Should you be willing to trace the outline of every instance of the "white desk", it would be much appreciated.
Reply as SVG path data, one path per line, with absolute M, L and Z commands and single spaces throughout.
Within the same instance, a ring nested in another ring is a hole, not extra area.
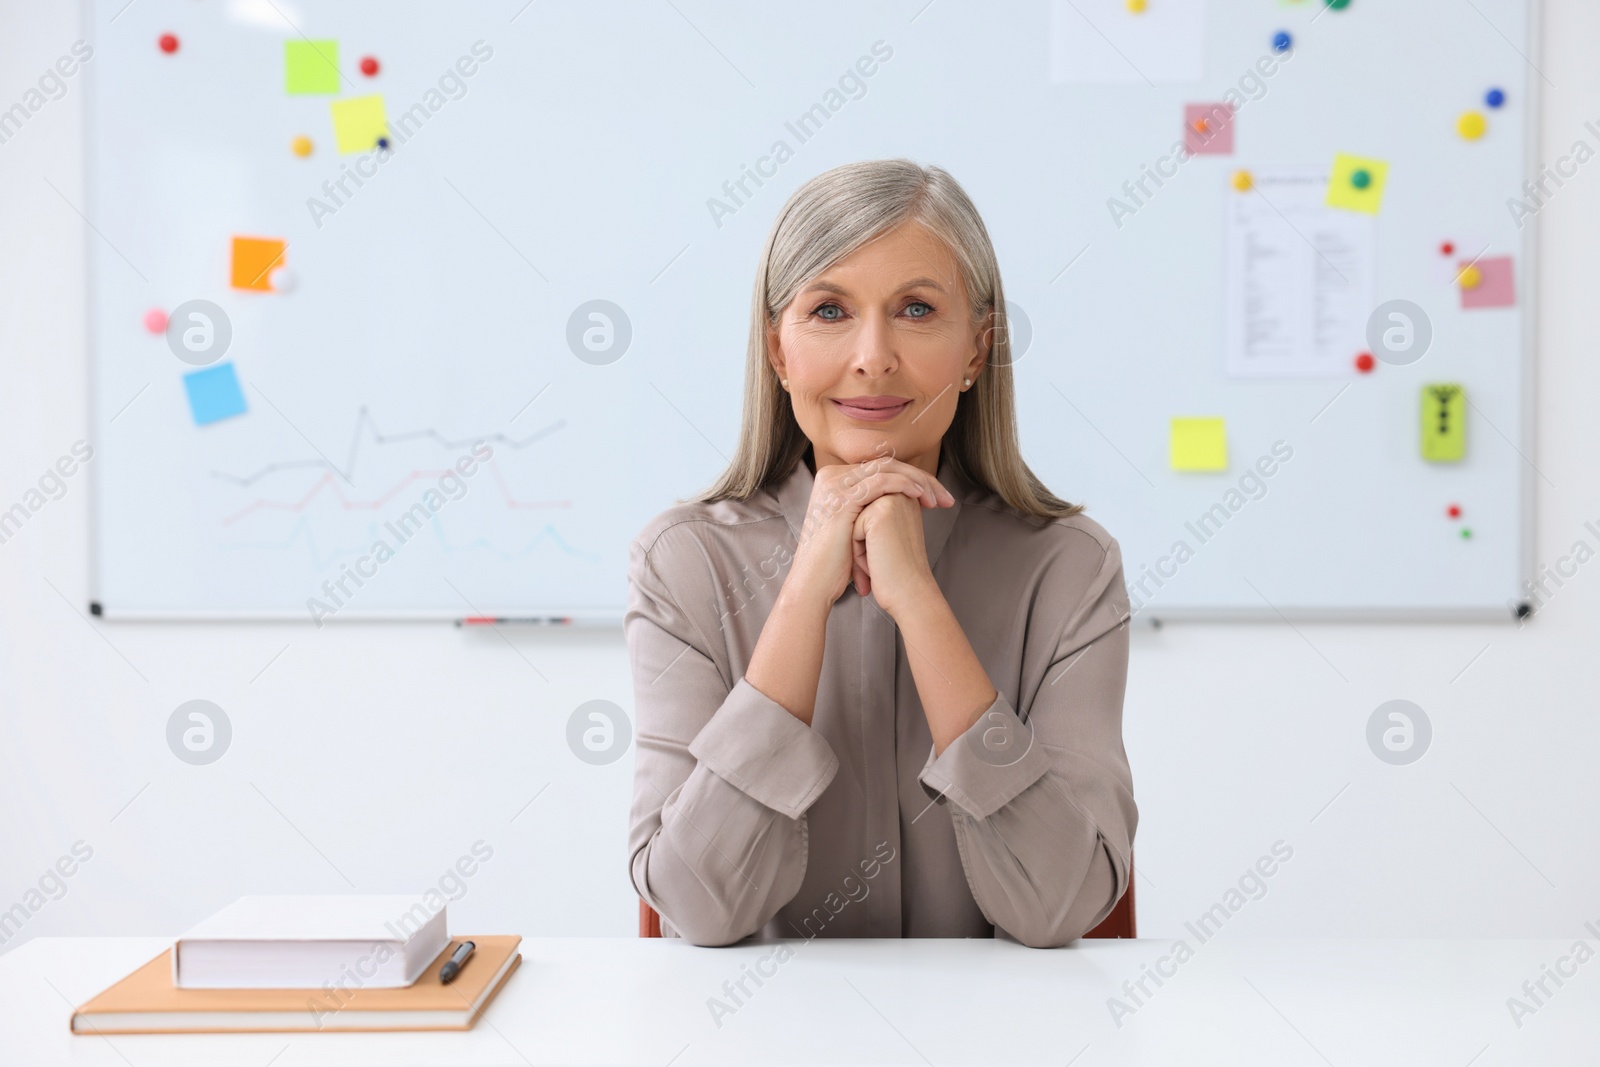
M 790 941 L 795 951 L 758 990 L 718 1028 L 705 1002 L 775 949 L 771 944 L 708 950 L 669 940 L 534 939 L 523 942 L 524 963 L 474 1030 L 465 1033 L 233 1035 L 75 1037 L 68 1033 L 69 1010 L 163 950 L 166 939 L 37 939 L 0 958 L 0 1064 L 10 1067 L 67 1064 L 154 1067 L 167 1064 L 264 1067 L 316 1065 L 641 1064 L 659 1067 L 705 1064 L 1002 1064 L 1300 1065 L 1443 1064 L 1453 1067 L 1600 1063 L 1600 960 L 1590 960 L 1517 1028 L 1505 1001 L 1571 949 L 1572 941 L 1188 941 L 1195 954 L 1175 970 L 1118 1028 L 1106 1001 L 1172 949 L 1169 941 L 1081 941 L 1066 950 L 1033 950 L 1008 941 Z

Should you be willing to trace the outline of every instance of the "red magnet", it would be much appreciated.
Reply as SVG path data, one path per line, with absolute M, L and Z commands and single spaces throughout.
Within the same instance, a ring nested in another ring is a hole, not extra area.
M 1447 509 L 1447 513 L 1450 518 L 1458 518 L 1461 516 L 1462 510 L 1460 506 L 1456 504 L 1451 504 Z
M 1355 367 L 1362 373 L 1369 373 L 1375 368 L 1375 357 L 1369 352 L 1363 351 L 1355 358 Z
M 1447 241 L 1441 244 L 1440 249 L 1440 254 L 1447 256 L 1453 255 L 1455 250 L 1454 246 L 1452 242 Z
M 362 74 L 370 77 L 376 75 L 380 69 L 378 61 L 374 57 L 368 56 L 362 58 L 359 63 L 359 68 Z
M 171 54 L 177 52 L 179 45 L 178 38 L 172 34 L 168 33 L 160 36 L 158 43 L 159 48 L 165 53 Z

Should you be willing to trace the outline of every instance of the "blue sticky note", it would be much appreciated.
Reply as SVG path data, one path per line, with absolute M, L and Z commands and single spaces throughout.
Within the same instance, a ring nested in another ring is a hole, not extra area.
M 247 408 L 232 362 L 224 362 L 215 366 L 185 374 L 183 379 L 191 412 L 196 425 L 202 426 L 246 412 Z

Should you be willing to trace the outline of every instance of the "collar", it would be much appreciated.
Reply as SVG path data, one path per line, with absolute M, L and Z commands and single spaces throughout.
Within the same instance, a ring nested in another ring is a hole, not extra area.
M 936 564 L 962 509 L 963 501 L 970 487 L 953 468 L 941 445 L 941 456 L 936 479 L 947 488 L 955 499 L 954 505 L 948 508 L 922 508 L 926 551 L 930 567 Z M 793 535 L 797 541 L 803 528 L 815 478 L 803 456 L 790 473 L 768 487 L 775 497 Z

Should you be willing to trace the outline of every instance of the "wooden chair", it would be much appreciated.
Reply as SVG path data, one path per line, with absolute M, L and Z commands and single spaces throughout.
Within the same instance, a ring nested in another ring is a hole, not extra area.
M 1134 871 L 1131 854 L 1129 861 L 1129 882 L 1126 892 L 1106 918 L 1094 928 L 1082 936 L 1086 938 L 1136 938 Z M 639 937 L 662 937 L 659 914 L 642 899 L 639 903 Z

